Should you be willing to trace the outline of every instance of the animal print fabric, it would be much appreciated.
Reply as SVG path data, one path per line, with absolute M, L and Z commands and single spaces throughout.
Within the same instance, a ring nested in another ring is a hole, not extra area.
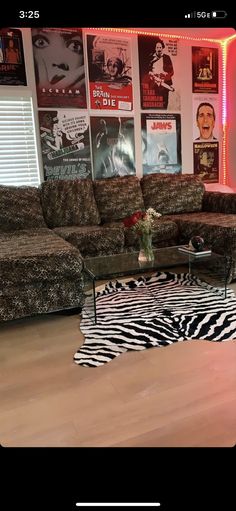
M 21 229 L 46 228 L 45 220 L 44 220 L 40 197 L 41 194 L 39 189 L 35 187 L 0 186 L 0 232 L 6 232 Z
M 202 201 L 205 188 L 201 180 L 192 175 L 152 174 L 144 176 L 141 180 L 141 186 L 146 210 L 151 207 L 163 215 L 169 214 L 193 212 L 202 210 Z
M 122 252 L 124 247 L 124 230 L 122 226 L 114 225 L 109 228 L 102 226 L 86 226 L 76 227 L 78 226 L 55 228 L 54 231 L 60 236 L 80 250 L 83 257 L 105 255 L 113 254 Z
M 64 226 L 85 225 L 96 225 L 100 223 L 100 217 L 94 196 L 93 189 L 92 180 L 88 179 L 79 179 L 75 180 L 55 180 L 42 183 L 42 205 L 45 218 L 47 225 L 51 228 Z
M 106 222 L 123 219 L 136 211 L 145 209 L 140 183 L 137 177 L 133 176 L 96 180 L 93 182 L 95 198 L 102 221 Z

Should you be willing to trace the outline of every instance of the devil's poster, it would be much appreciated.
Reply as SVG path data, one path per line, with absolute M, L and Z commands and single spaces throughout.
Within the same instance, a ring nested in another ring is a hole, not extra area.
M 175 174 L 181 172 L 181 135 L 180 114 L 166 114 L 142 114 L 141 118 L 142 128 L 143 165 L 143 174 L 155 173 L 171 173 Z
M 89 78 L 90 102 L 91 109 L 104 110 L 116 110 L 131 111 L 133 108 L 132 74 L 131 57 L 130 43 L 129 39 L 111 36 L 103 36 L 87 35 L 87 43 Z
M 39 111 L 40 136 L 45 180 L 86 178 L 91 176 L 91 163 L 90 152 L 89 133 L 88 114 L 77 110 L 65 110 L 61 109 L 56 111 Z

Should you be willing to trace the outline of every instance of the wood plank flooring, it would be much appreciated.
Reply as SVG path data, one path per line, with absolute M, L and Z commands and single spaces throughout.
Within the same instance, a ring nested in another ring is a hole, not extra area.
M 79 328 L 79 316 L 43 315 L 0 325 L 0 444 L 7 446 L 195 446 L 231 446 L 236 444 L 236 341 L 217 343 L 202 341 L 189 341 L 162 348 L 154 348 L 140 352 L 128 352 L 99 368 L 86 368 L 78 366 L 73 362 L 73 355 L 84 340 Z

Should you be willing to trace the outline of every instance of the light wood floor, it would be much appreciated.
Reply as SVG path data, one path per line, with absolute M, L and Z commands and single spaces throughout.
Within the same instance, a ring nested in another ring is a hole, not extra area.
M 236 341 L 217 343 L 202 341 L 189 341 L 161 348 L 154 348 L 140 352 L 127 352 L 105 365 L 97 368 L 86 368 L 78 366 L 73 362 L 73 354 L 83 342 L 78 316 L 45 315 L 0 325 L 0 443 L 5 446 L 190 446 L 231 446 L 236 444 Z

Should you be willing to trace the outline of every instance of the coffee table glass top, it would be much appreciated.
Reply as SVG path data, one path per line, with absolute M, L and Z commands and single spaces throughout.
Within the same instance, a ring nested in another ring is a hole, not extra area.
M 138 256 L 139 252 L 126 253 L 88 258 L 84 260 L 86 272 L 87 270 L 95 280 L 109 278 L 112 276 L 122 276 L 145 272 L 146 271 L 155 270 L 189 264 L 193 267 L 203 265 L 209 268 L 215 266 L 223 268 L 225 257 L 221 255 L 212 252 L 210 255 L 196 256 L 191 255 L 179 251 L 177 246 L 153 249 L 155 259 L 150 262 L 142 262 L 138 261 Z

